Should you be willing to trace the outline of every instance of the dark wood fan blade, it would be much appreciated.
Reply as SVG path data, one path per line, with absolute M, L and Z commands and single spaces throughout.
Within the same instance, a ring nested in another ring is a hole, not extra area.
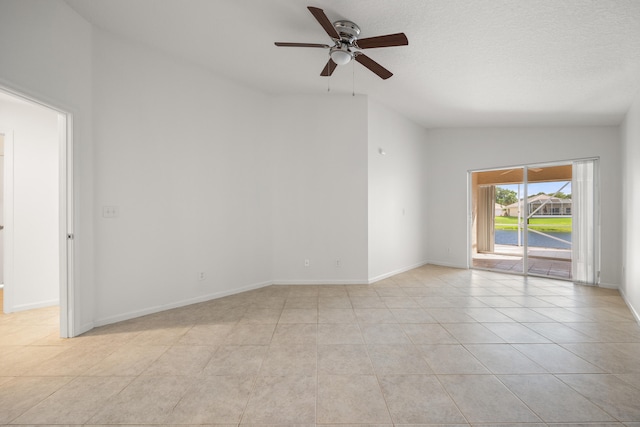
M 408 45 L 408 40 L 404 33 L 398 33 L 394 34 L 373 37 L 360 39 L 356 40 L 356 44 L 359 48 L 364 49 L 387 47 L 399 46 Z
M 321 48 L 330 48 L 330 46 L 325 44 L 303 43 L 278 42 L 275 42 L 275 45 L 281 47 L 300 47 Z
M 363 54 L 359 54 L 354 57 L 358 62 L 380 77 L 385 80 L 389 78 L 394 74 L 389 71 L 376 62 L 367 56 Z
M 339 40 L 340 37 L 337 31 L 331 22 L 326 15 L 323 10 L 318 8 L 309 6 L 308 9 L 313 15 L 320 24 L 331 38 Z
M 330 58 L 326 65 L 322 71 L 320 75 L 323 76 L 331 76 L 334 71 L 337 67 L 337 64 L 331 59 Z

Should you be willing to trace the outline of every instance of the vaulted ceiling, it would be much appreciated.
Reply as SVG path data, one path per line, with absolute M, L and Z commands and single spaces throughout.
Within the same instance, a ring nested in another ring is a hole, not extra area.
M 96 26 L 138 43 L 206 68 L 219 75 L 273 95 L 310 94 L 365 94 L 427 127 L 576 125 L 619 124 L 640 88 L 640 0 L 312 0 L 170 0 L 66 0 L 71 7 Z M 319 75 L 328 59 L 328 51 L 323 49 L 275 47 L 274 41 L 293 42 L 330 43 L 329 37 L 305 6 L 322 8 L 330 20 L 347 19 L 360 25 L 362 38 L 404 31 L 410 41 L 408 46 L 367 50 L 366 54 L 395 74 L 384 81 L 356 62 L 340 66 L 329 80 Z

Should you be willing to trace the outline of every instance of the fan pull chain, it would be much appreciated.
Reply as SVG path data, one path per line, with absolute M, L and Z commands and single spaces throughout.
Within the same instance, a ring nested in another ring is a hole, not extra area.
M 327 76 L 327 91 L 329 94 L 330 90 L 330 81 L 331 77 L 330 68 L 328 68 L 329 72 Z M 328 65 L 329 67 L 331 66 L 329 65 Z
M 355 94 L 355 65 L 353 60 L 352 62 L 352 95 L 354 98 Z

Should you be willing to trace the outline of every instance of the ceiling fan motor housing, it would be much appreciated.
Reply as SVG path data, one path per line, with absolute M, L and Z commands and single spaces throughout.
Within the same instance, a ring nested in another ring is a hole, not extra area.
M 360 33 L 360 28 L 354 23 L 350 21 L 344 20 L 340 20 L 333 23 L 336 30 L 341 37 L 341 40 L 351 45 L 358 37 Z
M 354 47 L 353 43 L 357 38 L 360 33 L 360 29 L 354 22 L 343 20 L 333 22 L 333 24 L 341 39 L 336 41 L 336 45 L 330 49 L 330 58 L 338 65 L 344 65 L 350 62 L 354 57 L 354 52 L 350 49 Z

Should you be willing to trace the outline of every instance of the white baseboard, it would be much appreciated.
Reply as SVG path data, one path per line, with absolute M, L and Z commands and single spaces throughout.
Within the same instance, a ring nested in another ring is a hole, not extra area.
M 358 280 L 298 280 L 290 280 L 274 280 L 273 283 L 275 285 L 355 285 L 368 284 L 368 281 L 366 279 Z
M 636 321 L 636 322 L 640 324 L 640 314 L 631 303 L 627 297 L 622 287 L 621 288 L 620 286 L 619 291 L 622 297 Z
M 264 282 L 247 285 L 233 290 L 217 292 L 175 302 L 133 311 L 112 316 L 104 317 L 93 322 L 93 327 L 98 327 L 143 316 L 163 311 L 190 305 L 198 303 L 212 300 L 239 293 L 264 287 L 273 284 L 272 280 Z
M 51 300 L 28 304 L 18 305 L 9 308 L 8 312 L 17 312 L 35 309 L 48 307 L 55 306 L 59 305 L 59 299 L 54 299 L 56 300 Z
M 78 329 L 74 331 L 74 337 L 76 337 L 89 331 L 95 327 L 96 326 L 93 321 L 88 323 L 82 324 Z
M 615 284 L 603 283 L 602 282 L 598 284 L 598 287 L 609 289 L 616 289 L 620 290 L 621 289 L 619 285 Z
M 454 263 L 453 263 L 446 261 L 433 260 L 429 260 L 425 263 L 427 264 L 445 267 L 447 267 L 459 269 L 468 269 L 470 268 L 466 265 L 461 265 Z
M 418 263 L 385 273 L 374 277 L 370 277 L 368 280 L 368 285 L 376 282 L 401 273 L 426 265 L 429 262 L 424 261 Z

